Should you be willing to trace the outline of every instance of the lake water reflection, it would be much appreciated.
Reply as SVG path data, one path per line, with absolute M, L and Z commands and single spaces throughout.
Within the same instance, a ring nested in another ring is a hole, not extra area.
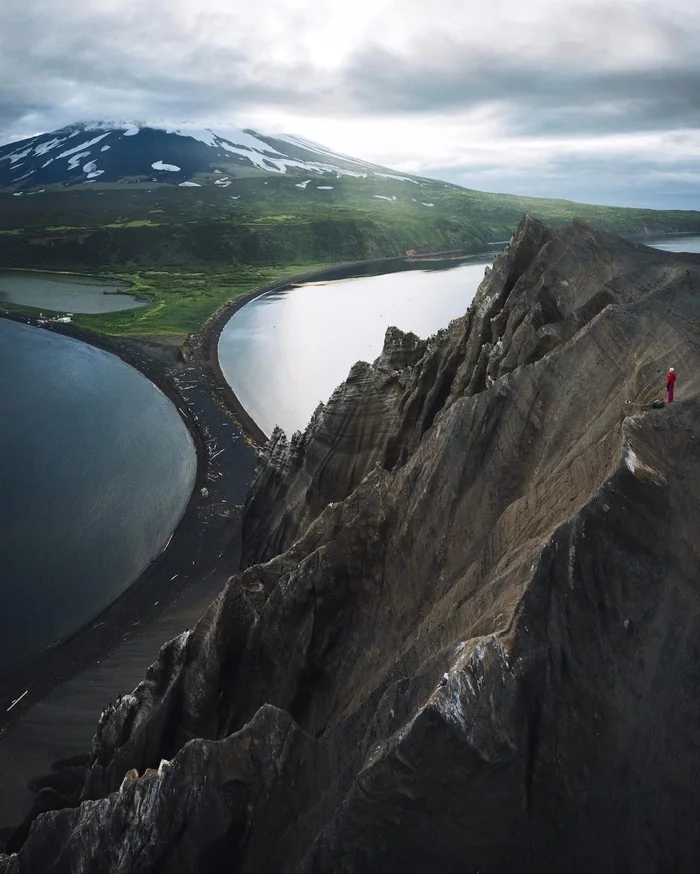
M 306 285 L 262 296 L 252 301 L 235 314 L 222 332 L 219 345 L 219 358 L 224 375 L 255 422 L 269 435 L 277 423 L 289 434 L 305 427 L 318 403 L 327 399 L 357 360 L 373 361 L 381 352 L 386 329 L 390 324 L 426 337 L 445 327 L 454 318 L 464 315 L 484 275 L 486 262 L 437 271 L 413 271 Z
M 691 235 L 674 237 L 669 237 L 646 243 L 646 245 L 666 251 L 675 252 L 700 253 L 700 236 Z
M 261 296 L 248 304 L 232 317 L 220 337 L 219 354 L 222 371 L 243 405 L 262 430 L 269 435 L 277 423 L 289 434 L 305 428 L 318 403 L 327 399 L 357 360 L 373 361 L 381 351 L 386 327 L 393 325 L 426 337 L 447 326 L 450 320 L 465 313 L 484 274 L 486 263 L 447 270 L 406 272 L 309 285 Z M 674 252 L 700 252 L 700 236 L 684 235 L 647 242 L 650 246 Z

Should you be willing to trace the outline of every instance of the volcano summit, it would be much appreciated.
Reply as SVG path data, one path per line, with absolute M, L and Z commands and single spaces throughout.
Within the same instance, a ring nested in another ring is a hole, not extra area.
M 0 187 L 23 191 L 56 185 L 73 185 L 85 183 L 164 183 L 191 186 L 208 184 L 226 187 L 231 177 L 258 172 L 297 175 L 315 178 L 348 176 L 404 179 L 384 168 L 332 152 L 322 146 L 300 138 L 281 134 L 272 136 L 249 130 L 240 130 L 220 135 L 209 129 L 180 129 L 98 122 L 73 124 L 65 128 L 0 147 Z

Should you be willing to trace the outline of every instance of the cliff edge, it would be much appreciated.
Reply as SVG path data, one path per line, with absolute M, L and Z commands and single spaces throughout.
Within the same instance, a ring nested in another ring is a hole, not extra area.
M 373 365 L 358 364 L 301 436 L 273 435 L 262 455 L 246 510 L 244 567 L 193 630 L 166 644 L 143 682 L 99 723 L 81 796 L 71 807 L 38 816 L 18 855 L 0 858 L 0 872 L 228 872 L 296 874 L 416 872 L 646 872 L 695 870 L 699 847 L 697 832 L 700 698 L 696 695 L 700 609 L 696 527 L 700 505 L 700 264 L 695 260 L 635 246 L 578 222 L 554 231 L 527 217 L 484 281 L 468 313 L 427 342 L 390 328 L 383 354 Z M 667 366 L 678 370 L 677 403 L 659 406 Z

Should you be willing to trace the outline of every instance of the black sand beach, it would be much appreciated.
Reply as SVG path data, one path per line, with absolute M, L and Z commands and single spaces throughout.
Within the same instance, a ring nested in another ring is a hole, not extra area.
M 38 787 L 80 781 L 81 771 L 101 710 L 118 696 L 134 689 L 164 642 L 193 625 L 239 565 L 241 511 L 255 466 L 255 448 L 267 438 L 243 408 L 220 371 L 217 350 L 221 330 L 235 312 L 255 297 L 303 282 L 336 279 L 396 271 L 452 266 L 470 259 L 427 256 L 421 258 L 389 259 L 339 265 L 262 287 L 233 300 L 214 314 L 199 333 L 191 336 L 180 346 L 175 340 L 157 337 L 115 338 L 94 334 L 69 324 L 49 323 L 42 328 L 90 343 L 122 358 L 158 386 L 176 404 L 195 441 L 198 460 L 197 480 L 191 500 L 166 550 L 128 591 L 86 627 L 58 646 L 0 674 L 0 850 L 30 810 Z M 5 312 L 4 317 L 31 324 L 36 322 L 30 317 Z
M 165 641 L 193 625 L 239 565 L 240 512 L 255 465 L 255 453 L 232 417 L 215 399 L 208 376 L 195 356 L 183 363 L 177 345 L 150 340 L 118 340 L 90 334 L 68 325 L 51 324 L 49 329 L 93 344 L 114 353 L 148 377 L 175 403 L 187 424 L 196 445 L 198 464 L 195 490 L 166 550 L 128 591 L 86 627 L 61 644 L 0 674 L 0 775 L 0 830 L 12 829 L 21 823 L 33 800 L 26 783 L 46 773 L 51 763 L 87 752 L 100 710 L 110 701 L 134 687 Z

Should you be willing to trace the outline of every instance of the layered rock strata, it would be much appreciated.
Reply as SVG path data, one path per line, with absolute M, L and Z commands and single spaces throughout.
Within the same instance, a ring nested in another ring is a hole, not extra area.
M 232 580 L 194 630 L 167 644 L 143 683 L 98 725 L 80 805 L 38 817 L 20 854 L 0 861 L 0 872 L 323 872 L 645 872 L 694 870 L 697 863 L 700 745 L 697 686 L 700 612 L 696 527 L 700 506 L 700 295 L 700 266 L 682 258 L 633 246 L 577 223 L 554 232 L 527 218 L 482 285 L 467 315 L 427 342 L 392 331 L 376 365 L 358 365 L 303 434 L 288 443 L 276 433 L 263 454 L 247 511 L 247 568 Z M 677 404 L 656 407 L 669 364 L 679 372 Z
M 266 561 L 292 544 L 327 504 L 344 499 L 376 464 L 391 471 L 409 458 L 437 416 L 459 399 L 478 394 L 518 367 L 532 364 L 574 336 L 608 305 L 638 301 L 671 277 L 685 278 L 685 267 L 670 264 L 666 255 L 595 231 L 579 221 L 553 232 L 535 220 L 525 217 L 507 249 L 488 270 L 469 312 L 427 341 L 390 327 L 387 332 L 383 353 L 372 366 L 359 361 L 325 406 L 320 405 L 306 431 L 290 438 L 277 429 L 262 452 L 244 516 L 244 567 Z

